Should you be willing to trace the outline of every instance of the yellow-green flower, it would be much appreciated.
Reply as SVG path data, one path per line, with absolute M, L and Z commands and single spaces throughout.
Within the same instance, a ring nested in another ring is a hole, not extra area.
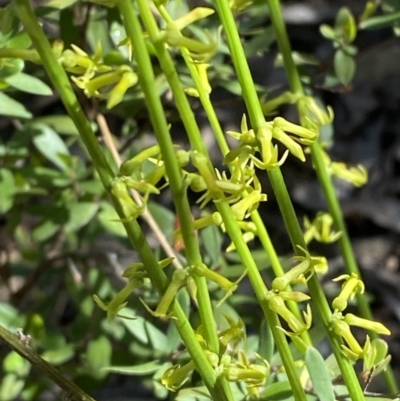
M 195 368 L 194 362 L 191 361 L 186 364 L 182 366 L 178 364 L 171 367 L 166 370 L 163 375 L 161 379 L 161 383 L 170 391 L 174 392 L 178 390 L 188 379 L 190 374 Z
M 172 280 L 164 294 L 155 311 L 153 311 L 141 300 L 147 311 L 156 317 L 163 318 L 174 318 L 173 312 L 169 313 L 168 312 L 172 304 L 179 289 L 185 285 L 187 281 L 188 276 L 188 272 L 185 270 L 175 270 L 172 277 Z
M 327 213 L 319 212 L 315 218 L 312 222 L 306 217 L 304 219 L 304 225 L 305 229 L 304 238 L 307 244 L 314 239 L 319 242 L 326 243 L 331 243 L 336 241 L 341 236 L 341 232 L 337 232 L 332 229 L 333 222 L 333 218 Z
M 344 318 L 344 321 L 350 325 L 360 327 L 372 332 L 383 335 L 390 335 L 391 333 L 384 325 L 378 322 L 373 321 L 365 319 L 358 317 L 353 314 L 349 313 L 347 313 Z
M 345 281 L 342 286 L 342 289 L 339 295 L 333 300 L 332 305 L 333 309 L 341 312 L 346 308 L 348 304 L 348 300 L 352 300 L 358 293 L 362 294 L 365 289 L 364 283 L 359 279 L 357 274 L 353 273 L 350 275 L 342 275 L 333 280 L 334 281 L 346 280 Z
M 290 311 L 286 305 L 284 300 L 278 295 L 272 294 L 268 300 L 268 304 L 269 308 L 275 312 L 285 320 L 293 332 L 291 333 L 286 331 L 282 329 L 285 333 L 290 336 L 295 335 L 295 336 L 299 335 L 310 328 L 312 323 L 312 317 L 311 310 L 309 305 L 307 305 L 307 311 L 303 312 L 304 322 L 303 322 Z
M 357 165 L 356 167 L 347 167 L 345 163 L 336 162 L 332 162 L 330 166 L 333 175 L 348 182 L 352 183 L 355 187 L 360 187 L 366 184 L 368 180 L 368 173 L 365 167 L 361 165 Z
M 341 346 L 344 353 L 348 358 L 352 360 L 356 360 L 362 357 L 363 353 L 363 349 L 355 338 L 351 331 L 350 327 L 348 323 L 341 319 L 333 319 L 333 328 L 335 333 L 340 336 L 344 339 L 348 346 L 348 347 L 343 345 Z

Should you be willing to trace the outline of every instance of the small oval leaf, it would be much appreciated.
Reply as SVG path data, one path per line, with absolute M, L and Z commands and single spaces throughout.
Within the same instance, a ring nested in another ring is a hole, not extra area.
M 260 395 L 259 401 L 279 401 L 287 399 L 293 395 L 293 392 L 289 381 L 283 381 L 281 382 L 277 382 L 270 385 L 264 390 L 262 392 Z
M 0 115 L 4 115 L 6 116 L 20 118 L 24 118 L 28 119 L 32 117 L 32 114 L 20 103 L 0 91 Z
M 41 154 L 58 167 L 64 171 L 70 169 L 64 157 L 62 156 L 69 155 L 69 150 L 59 135 L 51 128 L 43 124 L 33 124 L 32 127 L 35 133 L 33 140 L 35 146 Z
M 37 78 L 21 72 L 20 73 L 14 74 L 4 79 L 9 85 L 23 92 L 39 95 L 47 96 L 52 95 L 52 89 L 46 84 Z
M 338 78 L 343 85 L 346 86 L 350 83 L 355 73 L 356 65 L 354 59 L 341 49 L 336 51 L 334 59 L 334 66 L 335 72 Z
M 275 345 L 274 339 L 272 335 L 272 332 L 266 320 L 263 319 L 260 326 L 260 334 L 259 339 L 258 354 L 264 358 L 268 361 L 270 361 L 274 353 Z
M 160 365 L 160 360 L 154 360 L 154 361 L 142 364 L 131 366 L 114 366 L 106 367 L 102 369 L 103 371 L 112 372 L 128 375 L 142 376 L 154 373 L 159 369 Z
M 318 398 L 322 401 L 335 401 L 335 395 L 329 373 L 324 360 L 322 356 L 318 351 L 318 350 L 312 347 L 308 347 L 306 352 L 305 359 L 306 366 L 308 370 L 312 384 L 313 384 L 314 390 Z

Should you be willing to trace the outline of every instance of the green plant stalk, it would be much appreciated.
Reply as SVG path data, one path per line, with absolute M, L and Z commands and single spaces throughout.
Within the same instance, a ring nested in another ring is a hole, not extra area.
M 223 219 L 228 233 L 230 237 L 235 244 L 244 264 L 249 272 L 249 276 L 257 297 L 260 301 L 265 316 L 268 321 L 284 365 L 297 400 L 304 401 L 306 397 L 298 376 L 286 337 L 277 327 L 280 325 L 277 315 L 268 308 L 265 297 L 267 290 L 249 249 L 243 239 L 242 234 L 231 212 L 229 205 L 218 203 L 217 208 Z M 157 41 L 158 37 L 158 28 L 156 24 L 145 0 L 136 0 L 139 7 L 141 17 L 147 30 L 147 33 L 152 41 L 163 71 L 169 83 L 174 96 L 174 99 L 189 137 L 192 147 L 208 157 L 208 153 L 203 141 L 201 139 L 201 134 L 189 104 L 185 93 L 180 82 L 173 62 L 163 43 Z M 136 43 L 136 31 L 130 33 L 127 31 L 132 43 Z M 143 60 L 146 55 L 142 53 L 138 59 Z M 147 66 L 146 73 L 151 67 L 150 62 Z M 211 171 L 213 171 L 211 162 L 209 161 Z M 154 101 L 160 101 L 157 97 Z M 136 45 L 134 50 L 137 51 Z
M 230 150 L 216 113 L 209 96 L 206 92 L 202 84 L 201 79 L 195 65 L 192 61 L 189 52 L 187 48 L 181 46 L 180 50 L 183 58 L 195 84 L 195 86 L 199 94 L 199 98 L 215 136 L 223 156 L 225 156 Z M 277 254 L 270 239 L 268 232 L 257 210 L 251 214 L 252 221 L 256 224 L 258 237 L 259 237 L 264 249 L 268 255 L 275 275 L 280 276 L 285 273 L 282 267 Z M 303 318 L 298 304 L 294 302 L 287 302 L 290 309 L 299 319 Z M 160 5 L 158 9 L 165 22 L 172 23 L 173 21 L 166 10 L 164 6 Z M 193 136 L 193 143 L 198 143 L 203 141 L 198 130 L 189 132 L 189 136 Z M 301 336 L 307 345 L 312 343 L 308 332 L 303 332 Z M 155 28 L 154 35 L 157 36 L 157 28 Z M 286 291 L 292 291 L 289 285 Z
M 40 64 L 40 58 L 36 51 L 23 49 L 11 48 L 0 48 L 0 58 L 16 58 L 27 61 L 30 61 L 37 64 Z
M 83 113 L 66 74 L 53 55 L 50 45 L 39 24 L 28 0 L 15 0 L 17 14 L 24 26 L 40 56 L 43 64 L 54 86 L 58 92 L 71 118 L 74 122 L 84 143 L 88 150 L 98 173 L 106 190 L 109 190 L 109 185 L 113 178 L 113 174 L 104 157 L 88 121 Z M 230 401 L 218 384 L 216 375 L 206 355 L 201 347 L 189 322 L 179 303 L 176 299 L 173 306 L 173 311 L 176 318 L 175 323 L 179 333 L 200 374 L 214 399 L 220 401 Z M 158 264 L 154 254 L 147 242 L 139 224 L 135 219 L 124 223 L 129 238 L 145 266 L 152 282 L 160 295 L 164 293 L 169 283 L 165 274 Z M 122 221 L 128 220 L 118 199 L 109 194 Z
M 281 326 L 278 316 L 269 308 L 266 296 L 268 291 L 258 268 L 246 243 L 244 242 L 242 234 L 233 217 L 228 205 L 219 205 L 218 209 L 224 221 L 225 226 L 230 238 L 235 245 L 236 249 L 240 256 L 243 263 L 248 270 L 248 275 L 257 298 L 262 308 L 265 317 L 268 323 L 275 341 L 279 354 L 281 358 L 296 401 L 305 401 L 307 398 L 301 384 L 285 334 L 280 330 Z
M 225 156 L 230 150 L 221 127 L 208 93 L 206 93 L 202 84 L 201 79 L 195 65 L 191 59 L 189 50 L 184 47 L 180 47 L 181 53 L 187 67 L 191 75 L 199 94 L 199 98 L 205 112 L 209 121 L 223 156 Z M 174 19 L 172 19 L 163 5 L 159 5 L 158 9 L 165 22 L 172 23 Z M 201 137 L 196 139 L 196 143 L 201 142 Z M 157 26 L 155 31 L 157 33 Z
M 354 273 L 361 277 L 361 273 L 357 264 L 340 205 L 333 185 L 323 159 L 322 150 L 319 143 L 315 142 L 311 147 L 311 154 L 316 173 L 323 190 L 327 203 L 329 212 L 333 219 L 336 227 L 342 234 L 338 241 L 343 258 L 346 270 L 349 274 Z M 289 83 L 292 92 L 299 95 L 304 95 L 303 87 L 296 67 L 292 57 L 291 48 L 284 22 L 282 16 L 279 0 L 267 0 L 268 6 L 270 11 L 274 29 L 277 39 L 279 48 L 282 54 L 285 68 Z M 362 317 L 371 320 L 374 318 L 366 298 L 363 294 L 357 294 L 357 304 Z M 398 393 L 399 389 L 390 365 L 383 373 L 388 390 L 394 393 Z M 374 332 L 369 332 L 370 338 L 376 338 L 379 336 Z M 303 113 L 299 109 L 299 114 L 304 121 Z
M 175 155 L 175 150 L 169 132 L 168 125 L 161 102 L 156 89 L 155 79 L 151 63 L 143 37 L 143 33 L 138 19 L 132 7 L 132 2 L 128 0 L 120 0 L 119 7 L 127 34 L 135 50 L 135 55 L 138 67 L 138 73 L 140 85 L 144 94 L 150 116 L 160 147 L 168 176 L 172 194 L 179 218 L 188 261 L 190 265 L 200 264 L 202 260 L 192 221 L 191 212 L 186 193 L 187 188 Z M 219 354 L 219 342 L 216 325 L 207 286 L 206 278 L 201 277 L 195 277 L 198 293 L 198 305 L 206 340 L 210 351 Z M 138 2 L 139 8 L 143 10 L 143 4 Z M 147 1 L 144 7 L 150 12 Z
M 265 120 L 246 59 L 231 10 L 228 3 L 222 0 L 216 0 L 217 9 L 226 34 L 234 65 L 237 74 L 242 88 L 244 98 L 252 126 L 255 131 L 260 127 Z M 359 384 L 357 376 L 349 360 L 342 354 L 340 346 L 342 342 L 340 338 L 330 329 L 330 325 L 332 314 L 330 310 L 326 299 L 316 275 L 309 280 L 309 288 L 312 300 L 316 305 L 320 314 L 329 339 L 350 394 L 353 401 L 359 401 L 364 400 L 362 390 Z M 296 245 L 305 245 L 303 236 L 280 170 L 278 167 L 268 173 L 272 186 L 280 207 L 288 233 L 290 237 L 296 253 L 301 253 Z M 274 25 L 275 16 L 271 13 L 271 18 Z M 275 34 L 279 38 L 280 30 L 278 29 Z
M 73 396 L 73 400 L 92 401 L 96 401 L 87 394 L 74 383 L 64 377 L 58 369 L 43 359 L 43 358 L 27 345 L 23 344 L 19 338 L 0 325 L 0 338 L 12 349 L 25 359 L 30 362 L 33 366 L 37 367 L 43 371 L 43 373 L 60 386 L 69 396 Z

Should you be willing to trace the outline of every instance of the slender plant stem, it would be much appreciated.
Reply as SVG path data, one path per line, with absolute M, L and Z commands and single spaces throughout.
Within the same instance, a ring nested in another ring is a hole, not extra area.
M 214 107 L 213 106 L 208 93 L 206 93 L 204 86 L 197 69 L 191 58 L 187 48 L 181 47 L 181 53 L 187 67 L 192 77 L 199 95 L 199 98 L 206 114 L 223 156 L 226 156 L 230 149 L 219 121 Z M 257 234 L 270 260 L 273 271 L 276 276 L 284 275 L 284 271 L 282 267 L 277 254 L 273 246 L 266 228 L 257 210 L 251 213 L 251 217 L 257 228 Z M 303 317 L 298 304 L 294 302 L 288 302 L 289 309 L 301 320 Z M 167 23 L 174 23 L 164 6 L 160 5 L 158 8 L 161 15 Z M 203 141 L 202 140 L 199 130 L 191 130 L 189 135 L 193 137 L 192 142 L 196 144 Z M 301 336 L 306 344 L 311 344 L 309 333 L 304 331 Z M 292 291 L 289 285 L 286 291 Z M 195 150 L 201 151 L 200 148 Z M 155 29 L 154 34 L 157 34 Z
M 74 383 L 64 377 L 60 371 L 55 367 L 40 357 L 28 344 L 25 344 L 16 336 L 0 325 L 0 338 L 12 349 L 25 359 L 30 362 L 33 366 L 37 367 L 43 371 L 43 373 L 56 383 L 71 396 L 73 400 L 92 401 L 96 401 L 87 394 Z
M 178 164 L 165 115 L 156 87 L 155 79 L 149 55 L 143 37 L 143 33 L 138 18 L 133 9 L 131 1 L 127 0 L 120 0 L 119 9 L 123 19 L 127 34 L 135 50 L 140 85 L 144 94 L 151 120 L 160 146 L 176 208 L 180 221 L 181 229 L 189 265 L 201 264 L 202 260 L 192 221 L 190 207 L 187 197 L 187 188 L 182 176 L 181 170 Z M 219 354 L 219 343 L 216 326 L 206 280 L 205 277 L 195 277 L 197 288 L 199 310 L 206 340 L 210 350 L 215 353 Z M 151 36 L 147 12 L 151 13 L 147 2 L 137 2 L 146 26 Z
M 277 348 L 282 360 L 287 375 L 293 391 L 294 396 L 297 401 L 304 401 L 306 397 L 304 390 L 301 384 L 285 334 L 280 330 L 281 326 L 277 314 L 270 310 L 266 297 L 267 290 L 257 266 L 247 245 L 244 241 L 241 232 L 231 214 L 229 208 L 225 207 L 218 207 L 230 238 L 235 245 L 236 249 L 248 271 L 248 276 L 252 284 L 255 293 L 259 301 L 274 338 Z
M 306 397 L 297 374 L 292 355 L 285 336 L 277 327 L 280 327 L 279 320 L 276 314 L 269 309 L 265 297 L 268 290 L 265 285 L 245 241 L 228 205 L 223 203 L 218 203 L 217 208 L 223 218 L 225 226 L 230 237 L 234 243 L 246 267 L 256 295 L 259 300 L 267 320 L 268 321 L 288 376 L 297 399 L 303 401 Z M 201 138 L 200 132 L 181 84 L 173 62 L 163 43 L 158 41 L 159 36 L 159 32 L 153 16 L 148 9 L 146 0 L 137 0 L 142 18 L 148 34 L 152 41 L 162 68 L 170 85 L 179 112 L 193 148 L 200 152 L 208 158 L 208 153 Z M 131 36 L 132 41 L 137 31 L 127 34 Z M 151 64 L 146 67 L 151 69 Z M 137 59 L 143 60 L 142 56 Z M 209 164 L 211 168 L 211 162 Z
M 33 50 L 20 49 L 14 48 L 10 48 L 2 47 L 4 48 L 0 48 L 0 58 L 16 58 L 21 59 L 26 61 L 30 61 L 39 65 L 41 61 L 39 56 L 37 52 Z
M 222 0 L 216 0 L 217 9 L 224 28 L 235 68 L 242 88 L 244 100 L 246 104 L 252 126 L 255 131 L 260 127 L 265 120 L 263 114 L 259 100 L 256 93 L 245 55 L 237 30 L 233 16 L 228 3 Z M 353 401 L 364 400 L 363 393 L 354 370 L 349 360 L 342 354 L 340 346 L 342 342 L 340 338 L 330 329 L 332 314 L 330 310 L 324 294 L 316 275 L 313 275 L 309 282 L 309 288 L 312 300 L 316 305 L 321 316 L 328 337 L 338 362 L 342 374 L 353 400 Z M 280 170 L 278 167 L 268 173 L 276 197 L 288 232 L 296 253 L 301 253 L 296 245 L 305 245 L 303 236 Z M 279 23 L 276 35 L 278 38 L 283 28 Z M 275 28 L 275 15 L 271 13 L 271 18 Z
M 340 205 L 332 182 L 323 159 L 322 150 L 319 143 L 315 142 L 311 147 L 311 153 L 312 159 L 316 172 L 327 202 L 329 212 L 333 219 L 336 227 L 342 234 L 338 242 L 343 258 L 346 270 L 349 274 L 354 273 L 361 277 L 361 273 L 357 264 Z M 280 4 L 279 0 L 267 0 L 278 45 L 283 57 L 284 64 L 290 87 L 292 92 L 298 95 L 304 95 L 303 87 L 296 67 L 293 60 L 290 43 L 282 16 Z M 373 315 L 370 308 L 366 297 L 362 294 L 357 294 L 357 304 L 362 317 L 368 319 L 373 319 Z M 389 365 L 383 373 L 388 390 L 394 393 L 399 393 L 399 388 L 394 378 L 393 371 Z M 378 338 L 377 334 L 373 332 L 369 332 L 370 338 Z M 299 109 L 300 118 L 304 117 Z
M 17 14 L 24 26 L 41 58 L 43 64 L 54 86 L 58 92 L 71 118 L 75 124 L 83 141 L 87 148 L 105 188 L 109 191 L 109 185 L 113 178 L 111 169 L 107 163 L 88 121 L 83 112 L 73 91 L 67 76 L 65 72 L 55 58 L 50 45 L 39 24 L 28 0 L 15 0 L 15 7 Z M 173 311 L 176 318 L 175 323 L 179 333 L 186 347 L 213 399 L 220 401 L 230 401 L 225 392 L 218 384 L 216 375 L 206 355 L 201 347 L 189 322 L 178 301 L 174 300 Z M 136 220 L 127 221 L 123 208 L 118 199 L 110 195 L 115 205 L 116 210 L 124 224 L 129 238 L 140 257 L 154 286 L 161 295 L 164 293 L 169 283 L 165 274 L 158 264 L 154 254 Z M 128 2 L 128 8 L 132 5 Z

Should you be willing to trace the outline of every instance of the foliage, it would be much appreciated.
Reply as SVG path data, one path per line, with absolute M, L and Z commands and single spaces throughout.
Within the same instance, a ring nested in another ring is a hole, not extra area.
M 291 52 L 278 1 L 217 0 L 199 8 L 178 0 L 156 2 L 119 0 L 84 2 L 55 0 L 33 10 L 28 0 L 16 0 L 0 10 L 0 113 L 10 121 L 0 143 L 0 213 L 6 218 L 5 230 L 17 252 L 6 252 L 5 275 L 8 287 L 18 278 L 23 282 L 0 306 L 0 324 L 19 338 L 1 336 L 11 346 L 16 341 L 70 376 L 77 385 L 89 393 L 113 380 L 114 373 L 137 376 L 141 387 L 163 400 L 172 394 L 178 400 L 213 399 L 217 401 L 308 399 L 334 400 L 339 396 L 356 401 L 365 398 L 367 386 L 376 374 L 384 373 L 389 392 L 398 392 L 390 369 L 387 343 L 377 336 L 391 334 L 385 326 L 373 320 L 332 183 L 332 176 L 362 187 L 368 179 L 367 169 L 331 160 L 327 144 L 319 133 L 333 122 L 333 111 L 313 95 L 313 74 L 305 67 L 312 58 Z M 399 12 L 393 2 L 385 1 L 380 16 L 374 2 L 368 2 L 362 16 L 354 16 L 348 8 L 340 8 L 333 26 L 321 25 L 321 33 L 335 48 L 325 86 L 342 85 L 348 90 L 356 70 L 356 31 L 391 26 L 398 32 Z M 280 168 L 292 156 L 303 162 L 311 159 L 327 199 L 328 209 L 305 221 L 303 230 L 298 223 Z M 7 401 L 21 395 L 24 400 L 38 399 L 47 389 L 58 390 L 15 351 L 9 351 L 3 360 L 0 399 Z M 281 51 L 280 62 L 287 72 L 290 90 L 275 95 L 253 82 L 246 58 L 266 52 L 276 40 Z M 260 180 L 267 174 L 284 218 L 295 256 L 279 259 L 257 209 L 268 201 Z M 346 265 L 346 272 L 333 281 L 344 281 L 333 299 L 327 300 L 318 277 L 330 271 L 325 256 L 311 254 L 307 246 L 313 240 L 325 243 L 339 242 Z M 210 94 L 220 88 L 243 99 L 247 108 L 234 131 L 223 132 Z M 224 168 L 210 158 L 192 109 L 202 107 L 219 147 Z M 22 92 L 52 99 L 56 111 L 40 115 Z M 296 106 L 299 117 L 295 123 L 277 115 L 284 104 Z M 127 263 L 115 260 L 113 247 L 132 249 Z M 316 347 L 323 338 L 329 339 L 332 353 L 325 360 Z M 184 145 L 172 141 L 181 120 L 187 135 Z M 366 330 L 365 341 L 353 335 L 352 326 Z M 354 297 L 361 309 L 356 315 L 347 310 Z M 357 360 L 363 360 L 360 385 L 354 367 Z M 251 296 L 240 291 L 245 280 L 253 286 Z M 60 27 L 54 36 L 49 25 L 55 21 Z M 58 313 L 72 308 L 72 319 Z M 170 199 L 169 207 L 162 206 L 161 198 Z M 28 302 L 25 314 L 17 309 Z M 227 134 L 235 140 L 228 145 Z

